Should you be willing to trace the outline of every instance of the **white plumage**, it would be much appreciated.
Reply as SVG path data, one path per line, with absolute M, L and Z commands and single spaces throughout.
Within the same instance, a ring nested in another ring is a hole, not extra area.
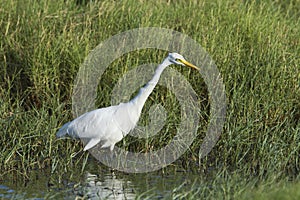
M 118 105 L 97 109 L 86 113 L 80 116 L 72 121 L 65 124 L 60 128 L 56 135 L 58 138 L 66 136 L 69 136 L 73 138 L 80 138 L 88 141 L 84 149 L 84 151 L 89 149 L 101 142 L 101 148 L 110 147 L 111 152 L 114 148 L 115 144 L 123 139 L 136 125 L 138 121 L 145 102 L 155 87 L 164 69 L 171 64 L 176 64 L 184 66 L 188 66 L 198 70 L 200 69 L 188 62 L 178 53 L 169 53 L 168 57 L 158 66 L 153 77 L 139 92 L 132 100 L 126 103 L 121 103 Z

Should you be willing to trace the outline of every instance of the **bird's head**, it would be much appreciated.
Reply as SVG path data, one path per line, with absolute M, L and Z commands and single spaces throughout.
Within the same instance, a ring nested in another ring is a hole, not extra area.
M 201 70 L 199 68 L 185 60 L 185 58 L 181 55 L 177 53 L 169 53 L 168 58 L 167 56 L 168 61 L 174 64 L 180 65 L 183 66 L 187 66 L 193 68 L 197 70 Z

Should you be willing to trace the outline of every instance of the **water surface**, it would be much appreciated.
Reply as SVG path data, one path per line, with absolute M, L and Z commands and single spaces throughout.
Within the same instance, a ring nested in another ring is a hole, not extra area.
M 83 172 L 74 172 L 70 174 L 67 174 L 63 177 L 57 173 L 51 173 L 46 170 L 36 170 L 29 174 L 29 177 L 25 179 L 18 176 L 6 176 L 0 179 L 0 198 L 3 199 L 58 199 L 75 199 L 83 196 L 86 199 L 134 199 L 138 197 L 144 198 L 149 197 L 157 199 L 164 198 L 171 198 L 175 190 L 185 188 L 189 190 L 193 187 L 199 187 L 196 181 L 200 179 L 199 174 L 192 172 L 187 172 L 176 170 L 163 170 L 155 172 L 139 174 L 129 174 L 116 171 L 107 168 L 99 169 L 99 166 L 93 166 L 90 163 Z

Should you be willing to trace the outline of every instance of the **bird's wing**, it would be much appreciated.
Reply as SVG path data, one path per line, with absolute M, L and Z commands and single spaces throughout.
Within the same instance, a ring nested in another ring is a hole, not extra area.
M 70 137 L 77 138 L 101 138 L 105 132 L 112 117 L 112 113 L 114 112 L 114 108 L 111 106 L 112 107 L 103 108 L 91 111 L 82 115 L 70 122 L 64 125 L 61 129 L 57 134 L 62 135 L 69 135 Z M 65 134 L 61 133 L 65 131 Z

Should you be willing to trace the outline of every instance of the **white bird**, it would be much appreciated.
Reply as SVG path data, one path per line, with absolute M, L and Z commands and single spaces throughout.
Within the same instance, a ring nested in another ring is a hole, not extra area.
M 88 150 L 96 145 L 100 142 L 102 144 L 101 148 L 110 147 L 111 152 L 114 148 L 115 144 L 123 139 L 136 125 L 139 119 L 143 107 L 148 97 L 156 86 L 163 71 L 166 67 L 172 64 L 187 66 L 199 70 L 199 68 L 185 60 L 183 56 L 177 53 L 169 53 L 168 57 L 158 66 L 153 77 L 145 86 L 140 89 L 138 94 L 133 99 L 126 103 L 121 103 L 118 105 L 97 109 L 86 113 L 80 116 L 72 121 L 65 124 L 60 128 L 56 135 L 58 138 L 66 136 L 74 138 L 80 138 L 88 141 L 84 149 L 84 151 Z

